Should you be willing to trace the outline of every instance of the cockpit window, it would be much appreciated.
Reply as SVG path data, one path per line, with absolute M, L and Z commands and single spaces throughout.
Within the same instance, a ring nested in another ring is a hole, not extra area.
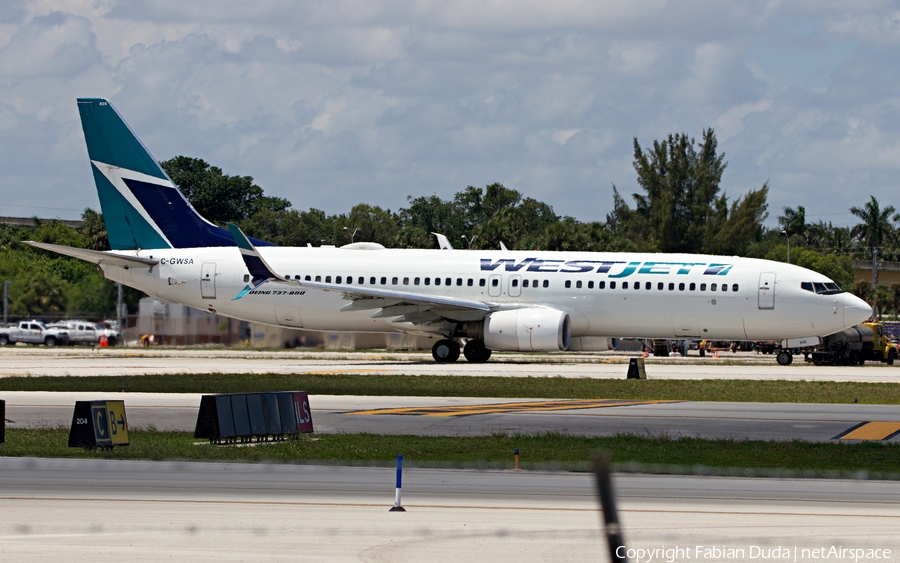
M 830 295 L 844 292 L 836 283 L 832 282 L 823 283 L 821 282 L 801 282 L 801 289 L 823 295 Z

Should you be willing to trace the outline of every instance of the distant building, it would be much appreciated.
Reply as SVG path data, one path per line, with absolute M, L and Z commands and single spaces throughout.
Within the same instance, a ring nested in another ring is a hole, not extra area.
M 879 260 L 878 265 L 878 285 L 890 286 L 896 283 L 900 283 L 900 262 L 883 261 Z M 855 281 L 861 281 L 872 282 L 872 260 L 854 260 L 854 265 Z

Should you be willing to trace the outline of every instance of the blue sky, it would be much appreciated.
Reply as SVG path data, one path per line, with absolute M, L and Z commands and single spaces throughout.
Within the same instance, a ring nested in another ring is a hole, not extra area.
M 678 1 L 461 1 L 189 2 L 170 0 L 4 0 L 0 21 L 0 215 L 77 218 L 85 207 L 99 209 L 77 116 L 76 96 L 108 97 L 159 160 L 182 154 L 202 158 L 231 174 L 250 175 L 270 194 L 287 198 L 299 209 L 314 207 L 337 214 L 362 201 L 395 210 L 407 204 L 405 197 L 436 194 L 446 199 L 467 186 L 500 182 L 582 221 L 602 220 L 612 205 L 612 184 L 625 194 L 637 191 L 632 163 L 633 137 L 645 147 L 671 133 L 684 132 L 699 139 L 705 127 L 713 127 L 729 164 L 721 185 L 732 199 L 769 181 L 770 225 L 784 206 L 805 205 L 809 219 L 855 224 L 847 209 L 873 196 L 900 209 L 900 8 L 896 2 L 769 1 L 765 2 Z

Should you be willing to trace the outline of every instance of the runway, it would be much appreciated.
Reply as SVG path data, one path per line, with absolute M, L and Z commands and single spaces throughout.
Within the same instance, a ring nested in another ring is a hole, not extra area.
M 125 348 L 97 349 L 69 347 L 52 348 L 21 346 L 0 347 L 0 376 L 75 376 L 204 373 L 345 373 L 371 375 L 388 374 L 421 375 L 610 378 L 624 378 L 627 371 L 627 360 L 635 354 L 615 353 L 575 353 L 541 354 L 497 353 L 486 363 L 474 364 L 463 361 L 450 364 L 436 364 L 429 353 L 385 352 L 268 351 L 248 349 L 134 349 Z M 677 379 L 808 380 L 815 381 L 900 382 L 900 368 L 870 362 L 863 367 L 806 365 L 799 357 L 790 367 L 779 366 L 772 355 L 723 352 L 719 358 L 691 356 L 679 359 L 647 358 L 648 378 Z
M 521 433 L 558 432 L 589 436 L 610 436 L 619 433 L 660 436 L 734 439 L 830 441 L 866 421 L 888 423 L 881 433 L 868 438 L 900 442 L 900 410 L 895 405 L 689 402 L 638 403 L 609 401 L 550 401 L 553 410 L 545 410 L 548 400 L 427 397 L 375 397 L 312 395 L 309 400 L 317 433 L 367 433 L 445 436 L 475 436 L 496 433 Z M 0 392 L 0 399 L 6 399 L 8 427 L 70 426 L 75 400 L 124 400 L 129 424 L 132 428 L 152 426 L 162 430 L 194 431 L 201 394 Z
M 574 473 L 409 469 L 403 473 L 403 513 L 388 512 L 394 497 L 393 469 L 277 465 L 24 459 L 0 458 L 0 560 L 27 563 L 53 560 L 90 563 L 132 561 L 258 561 L 469 562 L 607 561 L 606 547 L 600 532 L 600 516 L 591 475 Z M 760 561 L 760 554 L 785 549 L 799 561 L 815 560 L 803 554 L 821 548 L 892 550 L 886 560 L 895 560 L 900 550 L 900 489 L 893 483 L 875 481 L 759 479 L 634 475 L 614 475 L 623 533 L 628 549 L 682 548 L 674 561 L 724 560 L 697 556 L 696 550 L 729 549 L 735 561 Z

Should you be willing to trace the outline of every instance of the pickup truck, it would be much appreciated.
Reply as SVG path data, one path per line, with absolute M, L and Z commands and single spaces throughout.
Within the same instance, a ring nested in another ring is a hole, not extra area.
M 42 344 L 49 346 L 63 345 L 67 344 L 69 339 L 67 331 L 54 328 L 47 327 L 39 321 L 23 321 L 14 326 L 4 328 L 0 328 L 0 346 L 10 343 L 14 343 L 21 342 L 33 344 Z
M 107 336 L 107 341 L 109 346 L 115 346 L 121 339 L 119 333 L 100 324 L 91 322 L 86 320 L 69 320 L 55 323 L 48 325 L 48 328 L 56 328 L 62 330 L 67 331 L 70 344 L 82 344 L 97 345 L 102 336 Z

